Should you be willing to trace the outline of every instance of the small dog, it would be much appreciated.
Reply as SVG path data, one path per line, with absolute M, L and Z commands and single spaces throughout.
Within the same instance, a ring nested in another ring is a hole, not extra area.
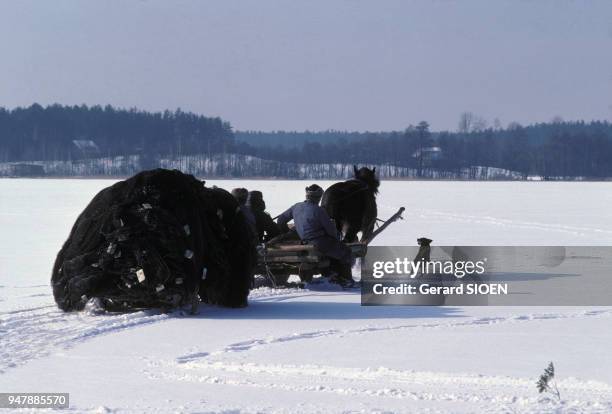
M 431 249 L 430 244 L 434 241 L 424 237 L 420 237 L 422 238 L 417 239 L 417 242 L 420 247 L 418 253 L 414 259 L 414 263 L 422 260 L 425 262 L 430 262 L 430 257 Z

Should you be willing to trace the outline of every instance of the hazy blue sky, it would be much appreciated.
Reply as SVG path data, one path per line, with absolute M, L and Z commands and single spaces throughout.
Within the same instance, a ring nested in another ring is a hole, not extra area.
M 612 119 L 612 1 L 316 1 L 57 1 L 1 1 L 0 6 L 0 106 L 11 107 L 38 103 L 103 104 L 157 110 L 178 108 L 225 118 L 237 129 L 308 129 L 391 130 L 427 119 L 434 130 L 456 129 L 460 112 L 470 110 L 491 121 L 531 123 L 560 116 L 566 119 Z

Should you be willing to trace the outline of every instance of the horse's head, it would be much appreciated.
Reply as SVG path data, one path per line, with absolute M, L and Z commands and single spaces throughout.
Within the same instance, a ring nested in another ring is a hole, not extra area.
M 375 193 L 377 193 L 380 182 L 375 173 L 376 167 L 372 169 L 366 168 L 368 167 L 363 167 L 359 169 L 354 165 L 354 178 L 363 182 L 367 185 L 369 189 Z

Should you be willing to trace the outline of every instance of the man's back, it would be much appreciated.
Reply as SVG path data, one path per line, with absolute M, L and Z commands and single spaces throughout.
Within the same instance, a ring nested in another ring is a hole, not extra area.
M 255 217 L 253 213 L 249 207 L 245 205 L 240 205 L 239 207 L 241 212 L 242 212 L 247 222 L 253 231 L 256 232 L 256 221 Z
M 294 205 L 282 215 L 289 220 L 293 218 L 295 225 L 295 229 L 302 240 L 310 240 L 327 235 L 337 238 L 335 226 L 323 208 L 309 201 L 304 201 Z
M 260 241 L 265 241 L 273 238 L 280 234 L 280 230 L 277 224 L 273 220 L 269 214 L 263 211 L 252 211 L 254 215 L 255 219 L 258 236 Z

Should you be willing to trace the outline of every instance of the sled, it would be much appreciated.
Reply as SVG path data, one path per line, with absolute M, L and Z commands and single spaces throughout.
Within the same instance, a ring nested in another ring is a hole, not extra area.
M 294 231 L 279 236 L 258 247 L 258 260 L 255 274 L 262 275 L 267 281 L 266 285 L 279 286 L 288 286 L 287 281 L 290 275 L 298 275 L 302 283 L 311 282 L 315 274 L 326 275 L 330 269 L 330 262 L 313 244 L 303 244 Z M 401 207 L 398 211 L 385 221 L 367 238 L 357 242 L 345 244 L 351 249 L 354 258 L 363 258 L 367 253 L 367 246 L 392 223 L 401 219 L 405 208 Z

